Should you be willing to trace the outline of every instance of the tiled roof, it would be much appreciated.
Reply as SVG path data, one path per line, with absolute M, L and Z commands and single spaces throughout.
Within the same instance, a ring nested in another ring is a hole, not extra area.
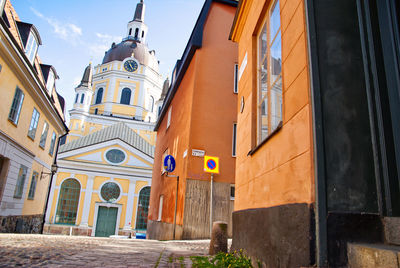
M 88 135 L 72 141 L 63 145 L 59 149 L 59 153 L 61 153 L 81 148 L 100 143 L 116 139 L 120 139 L 133 147 L 154 158 L 154 147 L 139 135 L 126 125 L 123 123 L 118 123 Z

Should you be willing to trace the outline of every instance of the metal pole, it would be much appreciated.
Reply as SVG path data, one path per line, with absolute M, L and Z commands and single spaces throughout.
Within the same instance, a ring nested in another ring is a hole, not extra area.
M 178 197 L 179 181 L 179 176 L 177 176 L 176 194 L 175 203 L 174 215 L 173 232 L 173 240 L 176 240 L 176 236 L 175 238 L 176 232 L 176 222 L 177 206 Z
M 211 173 L 210 190 L 210 237 L 211 239 L 212 232 L 213 216 L 213 173 Z

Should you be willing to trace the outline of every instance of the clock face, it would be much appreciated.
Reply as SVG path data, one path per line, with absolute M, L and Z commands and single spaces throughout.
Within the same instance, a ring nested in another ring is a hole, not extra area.
M 137 65 L 136 61 L 132 60 L 127 60 L 124 64 L 124 69 L 129 72 L 133 72 L 137 70 L 138 68 L 138 63 Z

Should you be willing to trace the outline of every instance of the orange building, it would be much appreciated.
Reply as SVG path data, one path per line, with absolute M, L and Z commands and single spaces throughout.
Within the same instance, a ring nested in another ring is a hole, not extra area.
M 355 257 L 353 242 L 399 244 L 400 238 L 393 238 L 387 228 L 399 228 L 400 204 L 400 147 L 399 110 L 400 66 L 398 2 L 390 0 L 379 1 L 317 0 L 240 0 L 230 36 L 239 45 L 238 62 L 239 104 L 238 114 L 235 210 L 233 214 L 233 249 L 245 249 L 247 254 L 262 261 L 268 267 L 297 267 L 304 266 L 341 267 L 350 264 L 354 267 L 374 267 L 360 260 L 374 260 L 374 253 L 364 259 Z
M 235 70 L 237 70 L 237 45 L 228 40 L 229 33 L 235 13 L 237 2 L 230 0 L 206 0 L 182 57 L 176 64 L 171 83 L 155 128 L 157 135 L 149 210 L 148 237 L 152 239 L 174 239 L 186 239 L 205 238 L 210 236 L 210 174 L 204 172 L 204 155 L 219 157 L 220 173 L 214 175 L 213 194 L 213 221 L 221 220 L 230 222 L 233 205 L 233 198 L 235 175 L 235 142 L 237 95 L 235 91 Z M 176 170 L 169 175 L 179 176 L 178 191 L 177 195 L 177 178 L 167 176 L 163 169 L 163 158 L 169 154 L 176 158 Z M 178 196 L 175 222 L 175 201 Z

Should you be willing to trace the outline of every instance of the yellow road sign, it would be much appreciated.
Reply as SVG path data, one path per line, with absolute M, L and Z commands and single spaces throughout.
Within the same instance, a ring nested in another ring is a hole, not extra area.
M 208 156 L 204 156 L 204 171 L 210 173 L 219 173 L 219 158 L 217 157 Z

